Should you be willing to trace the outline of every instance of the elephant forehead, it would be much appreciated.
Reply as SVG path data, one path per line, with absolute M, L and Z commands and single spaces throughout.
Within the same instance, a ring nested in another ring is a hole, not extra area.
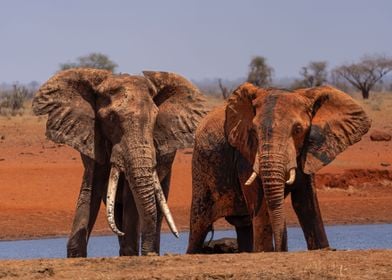
M 140 76 L 133 76 L 125 74 L 120 75 L 116 75 L 107 79 L 102 83 L 98 89 L 99 92 L 101 93 L 113 95 L 119 92 L 126 92 L 124 91 L 133 92 L 147 90 L 149 89 L 147 81 L 144 77 Z
M 306 100 L 299 96 L 294 93 L 288 92 L 282 91 L 284 92 L 278 91 L 265 96 L 262 100 L 258 100 L 256 106 L 256 112 L 264 118 L 271 118 L 276 120 L 289 119 L 294 117 L 303 112 L 307 114 L 310 108 L 306 102 Z M 266 126 L 273 120 L 267 120 Z
M 310 114 L 305 101 L 294 94 L 289 92 L 276 92 L 266 96 L 263 103 L 256 110 L 256 117 L 253 122 L 257 126 L 261 128 L 261 132 L 263 137 L 269 138 L 273 136 L 275 131 L 281 133 L 283 129 L 287 129 L 288 133 L 291 131 L 291 127 L 296 123 L 301 123 L 303 127 L 307 127 L 310 122 Z

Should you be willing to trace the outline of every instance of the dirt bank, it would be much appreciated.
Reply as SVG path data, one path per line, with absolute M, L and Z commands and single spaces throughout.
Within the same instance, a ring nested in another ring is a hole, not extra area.
M 5 261 L 0 262 L 0 279 L 389 279 L 392 274 L 392 251 L 355 251 L 325 252 L 321 251 L 293 253 L 271 253 L 210 255 L 147 257 L 132 257 L 85 259 L 51 260 Z

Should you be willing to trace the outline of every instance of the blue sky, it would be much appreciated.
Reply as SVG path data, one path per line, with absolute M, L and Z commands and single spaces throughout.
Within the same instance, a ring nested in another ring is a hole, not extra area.
M 164 70 L 178 72 L 191 79 L 217 78 L 234 79 L 247 75 L 249 60 L 256 55 L 265 56 L 274 69 L 276 78 L 296 77 L 302 66 L 313 60 L 326 60 L 331 68 L 341 63 L 355 60 L 366 54 L 378 53 L 392 55 L 392 0 L 334 0 L 322 1 L 314 0 L 278 1 L 178 0 L 155 1 L 87 0 L 82 1 L 72 0 L 0 0 L 0 82 L 28 82 L 36 80 L 42 83 L 58 70 L 60 63 L 73 61 L 78 57 L 94 52 L 103 52 L 119 65 L 118 72 L 139 73 L 145 69 Z

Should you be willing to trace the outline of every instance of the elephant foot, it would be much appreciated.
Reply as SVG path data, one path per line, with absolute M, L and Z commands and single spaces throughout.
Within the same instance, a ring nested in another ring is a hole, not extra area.
M 68 241 L 67 246 L 67 256 L 68 258 L 72 258 L 87 257 L 87 242 L 85 237 L 83 236 L 86 236 L 86 230 L 81 230 L 76 234 L 71 236 Z
M 150 257 L 155 256 L 159 256 L 159 254 L 155 252 L 149 252 L 144 256 L 149 256 Z
M 122 256 L 138 256 L 139 254 L 139 252 L 131 249 L 127 249 L 121 248 L 119 252 L 119 255 Z
M 67 251 L 67 258 L 86 258 L 87 256 L 88 255 L 83 253 L 77 252 Z
M 326 248 L 322 248 L 318 250 L 325 251 L 337 251 L 337 249 L 336 248 L 328 247 L 324 247 Z

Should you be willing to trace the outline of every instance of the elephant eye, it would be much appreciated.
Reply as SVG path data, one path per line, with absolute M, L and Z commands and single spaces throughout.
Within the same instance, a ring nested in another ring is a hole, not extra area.
M 297 123 L 293 126 L 293 132 L 292 130 L 293 135 L 299 135 L 303 132 L 303 128 L 301 124 Z

